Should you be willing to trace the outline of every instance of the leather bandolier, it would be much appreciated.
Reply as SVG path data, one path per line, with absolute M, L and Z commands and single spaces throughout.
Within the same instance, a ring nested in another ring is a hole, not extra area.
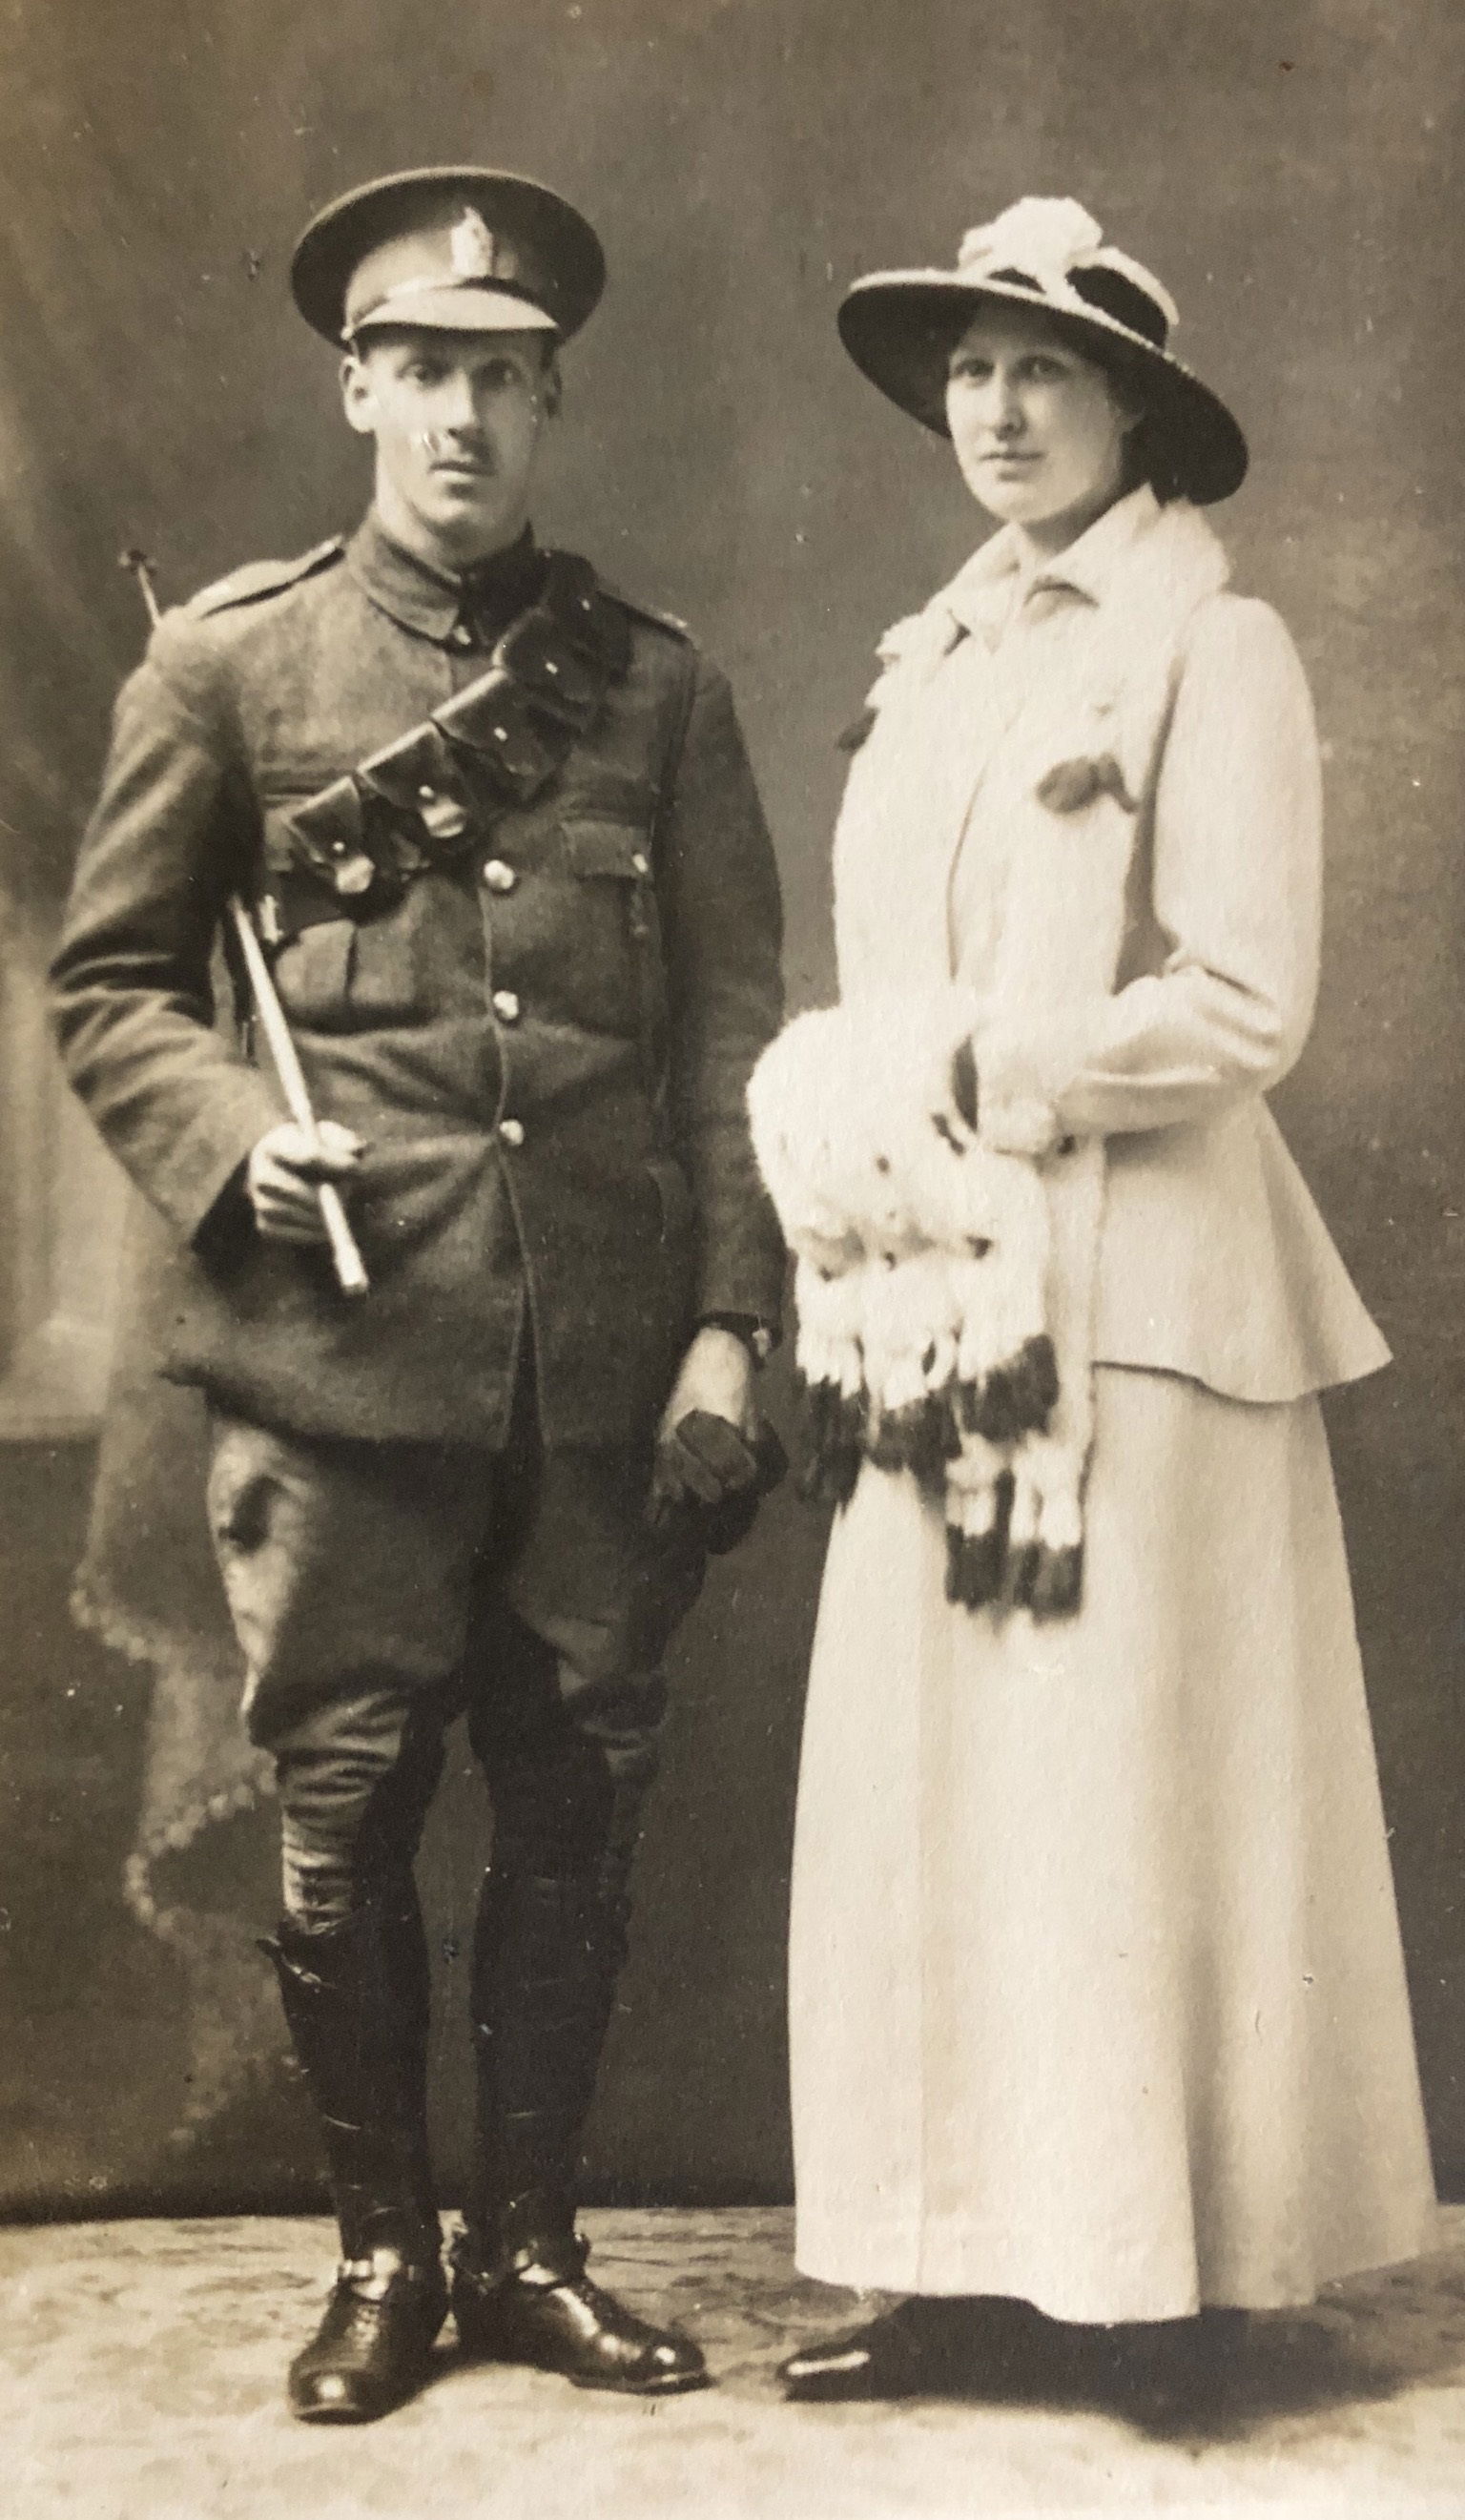
M 624 677 L 630 660 L 630 631 L 624 612 L 599 587 L 591 564 L 573 554 L 553 553 L 540 598 L 511 623 L 494 647 L 488 671 L 420 723 L 288 813 L 267 843 L 264 880 L 255 907 L 264 941 L 278 949 L 312 925 L 346 916 L 366 921 L 397 902 L 413 878 L 429 868 L 451 868 L 481 843 L 494 821 L 510 808 L 529 806 L 542 794 L 599 712 L 609 684 Z

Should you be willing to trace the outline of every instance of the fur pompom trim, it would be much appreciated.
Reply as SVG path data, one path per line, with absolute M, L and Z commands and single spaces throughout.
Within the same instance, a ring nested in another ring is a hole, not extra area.
M 865 1459 L 885 1470 L 909 1471 L 939 1496 L 969 1443 L 1011 1446 L 1047 1427 L 1060 1394 L 1057 1361 L 1044 1311 L 1049 1239 L 1045 1191 L 1031 1161 L 992 1150 L 976 1126 L 982 1087 L 971 1054 L 975 1003 L 956 991 L 933 1006 L 873 999 L 799 1016 L 762 1058 L 747 1099 L 756 1154 L 796 1259 L 797 1365 L 804 1391 L 809 1458 L 804 1492 L 839 1505 L 847 1501 Z

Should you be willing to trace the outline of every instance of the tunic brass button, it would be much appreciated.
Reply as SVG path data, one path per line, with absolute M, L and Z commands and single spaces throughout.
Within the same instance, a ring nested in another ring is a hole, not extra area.
M 523 1124 L 514 1117 L 507 1117 L 498 1124 L 498 1135 L 502 1143 L 510 1147 L 517 1148 L 523 1145 L 525 1135 Z
M 518 1019 L 521 1010 L 519 997 L 512 990 L 501 989 L 493 993 L 491 1003 L 495 1012 L 504 1023 L 512 1023 Z
M 644 877 L 650 874 L 650 863 L 644 852 L 637 851 L 632 854 L 631 864 L 634 871 L 638 876 Z
M 483 870 L 483 880 L 491 890 L 501 894 L 507 894 L 514 888 L 517 880 L 515 871 L 502 859 L 494 858 L 485 863 Z

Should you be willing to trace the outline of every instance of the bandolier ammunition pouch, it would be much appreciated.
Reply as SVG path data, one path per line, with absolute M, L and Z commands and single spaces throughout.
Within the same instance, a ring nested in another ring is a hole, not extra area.
M 366 921 L 395 905 L 414 877 L 427 869 L 448 868 L 483 843 L 494 821 L 510 808 L 526 806 L 541 794 L 599 713 L 607 688 L 629 670 L 630 631 L 621 608 L 599 589 L 591 564 L 571 554 L 551 554 L 543 593 L 496 643 L 487 672 L 421 723 L 273 822 L 265 836 L 265 881 L 255 907 L 265 943 L 277 950 L 313 925 L 346 917 Z

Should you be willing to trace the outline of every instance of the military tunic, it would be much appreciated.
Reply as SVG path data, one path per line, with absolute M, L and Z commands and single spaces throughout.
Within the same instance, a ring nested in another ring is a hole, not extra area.
M 120 699 L 107 780 L 84 844 L 54 978 L 60 1030 L 71 1077 L 116 1155 L 180 1236 L 164 1369 L 242 1417 L 306 1435 L 503 1445 L 527 1318 L 532 1328 L 542 1438 L 549 1447 L 640 1441 L 652 1423 L 691 1327 L 709 1313 L 777 1317 L 782 1272 L 777 1229 L 758 1183 L 742 1112 L 746 1075 L 780 1018 L 777 876 L 726 683 L 679 626 L 625 604 L 630 661 L 542 794 L 472 830 L 456 859 L 430 862 L 385 907 L 316 918 L 278 949 L 274 972 L 320 1115 L 353 1126 L 370 1144 L 350 1204 L 373 1290 L 354 1306 L 335 1291 L 324 1254 L 227 1230 L 244 1158 L 284 1108 L 273 1080 L 214 1016 L 209 967 L 229 892 L 254 893 L 288 845 L 292 811 L 481 676 L 503 614 L 476 620 L 471 582 L 442 579 L 393 544 L 371 516 L 351 541 L 239 574 L 164 617 Z M 545 564 L 528 542 L 506 564 L 527 603 Z

